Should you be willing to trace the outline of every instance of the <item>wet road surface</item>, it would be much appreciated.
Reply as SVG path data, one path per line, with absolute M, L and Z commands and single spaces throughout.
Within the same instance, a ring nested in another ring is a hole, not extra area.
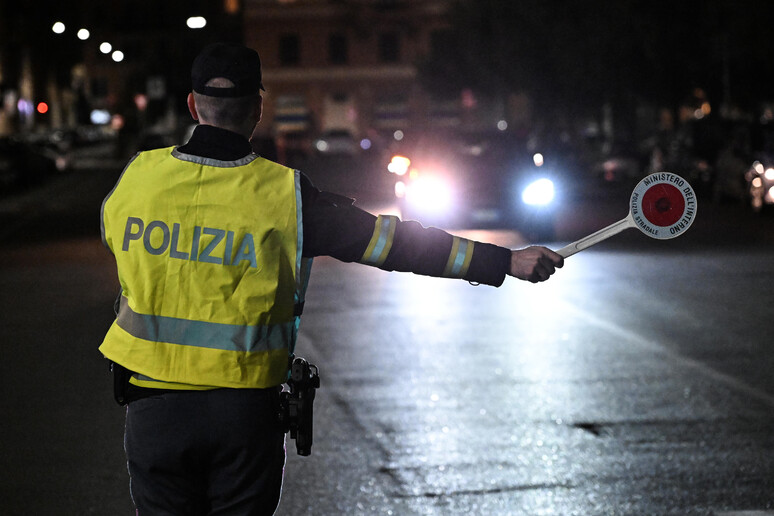
M 668 243 L 652 241 L 634 231 L 572 257 L 551 281 L 536 286 L 510 279 L 498 289 L 454 281 L 385 272 L 323 258 L 316 260 L 298 350 L 321 368 L 322 385 L 316 401 L 315 442 L 311 458 L 298 457 L 290 440 L 284 493 L 278 514 L 581 514 L 731 514 L 738 511 L 774 512 L 774 368 L 768 326 L 774 315 L 770 293 L 774 280 L 772 220 L 755 218 L 737 206 L 700 207 L 696 223 L 684 237 Z M 116 178 L 100 170 L 78 172 L 42 189 L 1 201 L 0 306 L 4 314 L 0 340 L 0 408 L 5 416 L 0 429 L 0 514 L 132 514 L 122 447 L 123 412 L 110 398 L 110 378 L 96 348 L 112 318 L 112 302 L 118 290 L 112 260 L 98 240 L 98 202 Z M 595 203 L 567 211 L 597 214 L 584 222 L 576 216 L 564 217 L 559 237 L 567 241 L 622 217 L 615 205 Z M 515 232 L 474 232 L 467 235 L 511 246 L 525 244 Z M 382 201 L 361 190 L 352 194 L 379 210 Z

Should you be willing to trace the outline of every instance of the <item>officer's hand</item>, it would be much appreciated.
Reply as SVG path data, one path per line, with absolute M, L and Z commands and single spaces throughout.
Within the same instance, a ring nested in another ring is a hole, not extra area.
M 511 256 L 509 275 L 517 278 L 535 283 L 547 280 L 557 269 L 563 266 L 563 257 L 548 248 L 540 246 L 531 246 L 526 248 L 512 251 Z

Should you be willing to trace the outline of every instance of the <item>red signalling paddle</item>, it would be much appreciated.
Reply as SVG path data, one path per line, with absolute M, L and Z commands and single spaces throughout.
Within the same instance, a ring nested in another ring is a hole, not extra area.
M 657 172 L 642 179 L 634 189 L 630 199 L 629 210 L 627 217 L 560 249 L 556 252 L 565 258 L 602 241 L 628 228 L 637 228 L 648 236 L 658 239 L 669 239 L 679 236 L 689 228 L 695 218 L 697 207 L 696 196 L 688 181 L 677 175 L 669 172 Z

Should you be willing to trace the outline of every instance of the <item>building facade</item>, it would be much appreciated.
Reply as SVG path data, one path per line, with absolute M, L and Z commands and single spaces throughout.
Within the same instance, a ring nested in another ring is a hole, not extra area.
M 11 130 L 91 125 L 90 114 L 97 110 L 124 124 L 128 132 L 178 129 L 168 139 L 177 139 L 191 122 L 185 110 L 185 97 L 190 89 L 190 62 L 206 43 L 223 40 L 243 42 L 261 53 L 265 88 L 264 119 L 258 129 L 260 137 L 280 141 L 301 141 L 308 145 L 319 136 L 330 132 L 349 134 L 354 141 L 389 139 L 398 131 L 420 130 L 427 127 L 468 127 L 472 116 L 486 114 L 489 120 L 496 119 L 471 92 L 460 92 L 452 98 L 440 98 L 421 85 L 420 64 L 444 48 L 448 36 L 450 0 L 172 0 L 160 3 L 154 0 L 119 0 L 109 3 L 80 0 L 67 5 L 47 0 L 59 10 L 47 9 L 45 16 L 35 17 L 32 5 L 15 15 L 6 10 L 0 29 L 27 23 L 36 30 L 3 31 L 0 35 L 0 84 L 4 101 L 0 116 L 0 129 Z M 44 99 L 51 105 L 46 116 L 32 112 L 25 118 L 17 106 L 31 106 Z M 206 17 L 206 27 L 192 30 L 185 22 L 191 16 Z M 121 50 L 123 59 L 116 63 L 102 48 L 103 42 L 111 42 L 111 52 Z M 51 32 L 52 23 L 63 20 L 68 28 L 62 35 Z M 90 38 L 80 42 L 74 33 L 81 27 L 90 29 Z M 26 34 L 33 35 L 23 40 L 20 52 L 12 43 Z
M 263 135 L 276 138 L 307 134 L 313 137 L 331 132 L 348 133 L 356 140 L 389 137 L 396 131 L 407 130 L 429 123 L 441 125 L 459 123 L 459 100 L 439 101 L 424 91 L 419 81 L 417 64 L 431 53 L 434 40 L 447 26 L 448 1 L 438 0 L 391 1 L 383 0 L 245 0 L 243 16 L 245 43 L 258 51 L 262 58 L 264 83 L 266 87 L 264 121 L 259 128 Z

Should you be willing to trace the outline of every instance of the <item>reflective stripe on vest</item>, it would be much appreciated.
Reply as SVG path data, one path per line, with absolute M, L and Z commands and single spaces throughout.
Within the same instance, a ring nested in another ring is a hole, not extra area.
M 209 322 L 137 313 L 129 306 L 127 298 L 121 295 L 118 315 L 116 321 L 121 328 L 134 337 L 149 341 L 231 351 L 254 352 L 282 349 L 287 347 L 292 335 L 295 321 L 273 325 L 240 325 Z

